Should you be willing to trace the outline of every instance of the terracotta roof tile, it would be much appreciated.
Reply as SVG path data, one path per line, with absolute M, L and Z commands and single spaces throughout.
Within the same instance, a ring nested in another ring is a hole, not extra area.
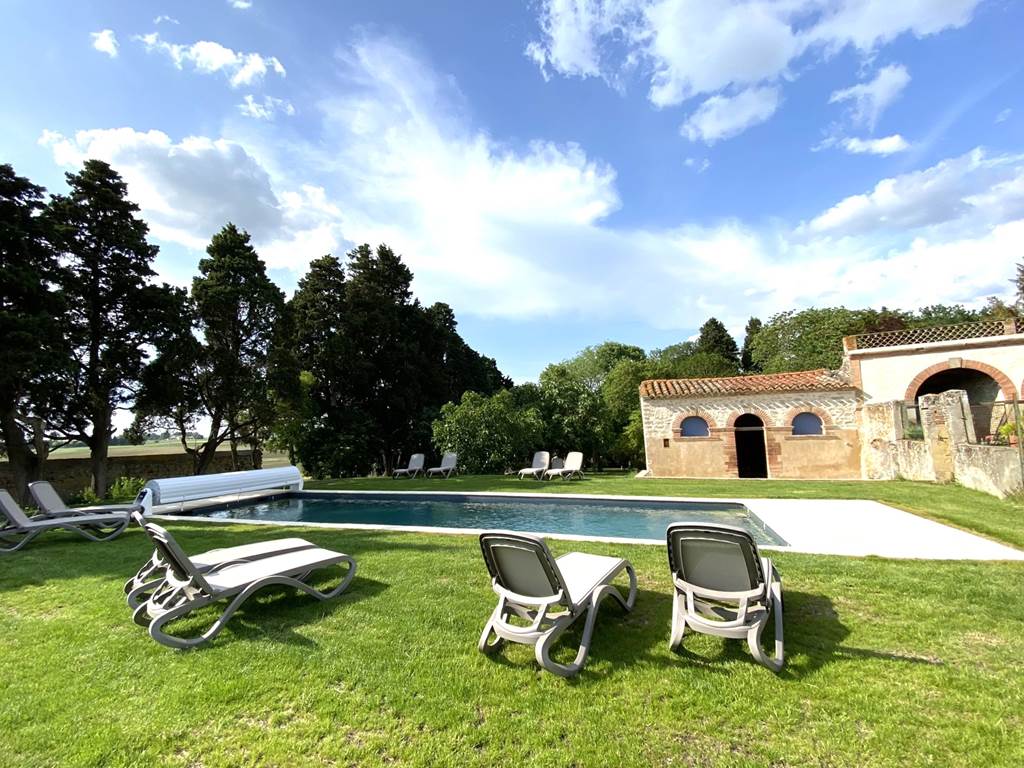
M 781 392 L 828 391 L 853 390 L 852 384 L 839 372 L 823 369 L 809 371 L 714 378 L 646 380 L 640 384 L 640 396 L 648 398 L 667 398 L 703 396 L 708 397 L 739 394 L 755 394 Z

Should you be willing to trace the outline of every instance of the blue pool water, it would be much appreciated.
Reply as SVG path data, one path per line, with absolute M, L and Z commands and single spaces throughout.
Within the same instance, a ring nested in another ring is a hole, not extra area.
M 261 520 L 489 529 L 499 528 L 542 533 L 652 539 L 662 539 L 669 524 L 676 521 L 712 522 L 737 526 L 748 530 L 759 544 L 785 545 L 785 541 L 742 505 L 728 502 L 628 501 L 613 499 L 572 499 L 544 496 L 534 498 L 403 493 L 393 494 L 326 494 L 313 492 L 287 495 L 268 500 L 199 509 L 191 514 L 224 519 Z

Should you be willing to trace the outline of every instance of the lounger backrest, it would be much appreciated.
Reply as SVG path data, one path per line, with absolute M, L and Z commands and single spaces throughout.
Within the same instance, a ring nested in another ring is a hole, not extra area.
M 148 521 L 138 512 L 132 512 L 132 519 L 142 527 L 169 568 L 175 579 L 182 582 L 191 581 L 193 585 L 207 591 L 211 591 L 209 585 L 187 555 L 176 542 L 169 532 L 160 526 Z
M 36 502 L 40 509 L 50 513 L 68 510 L 67 506 L 50 483 L 46 481 L 36 481 L 29 484 L 28 488 L 31 496 Z
M 8 491 L 0 488 L 0 511 L 10 522 L 13 526 L 22 527 L 31 522 Z
M 749 533 L 737 527 L 703 523 L 674 523 L 667 528 L 667 543 L 670 569 L 675 576 L 692 585 L 717 591 L 732 592 L 748 591 L 759 588 L 764 581 L 757 547 Z
M 577 471 L 582 468 L 583 458 L 583 454 L 580 452 L 569 452 L 565 461 L 564 470 Z
M 544 469 L 548 468 L 550 461 L 550 453 L 547 451 L 539 451 L 534 454 L 531 468 L 536 469 Z
M 444 469 L 454 468 L 456 466 L 458 455 L 454 452 L 447 452 L 442 456 L 441 468 Z
M 564 461 L 561 457 L 556 457 L 551 460 L 550 467 L 552 469 L 560 469 L 564 468 Z
M 423 469 L 425 461 L 425 455 L 421 453 L 411 455 L 407 468 L 410 470 L 419 470 Z
M 511 592 L 528 597 L 545 598 L 553 596 L 562 590 L 564 603 L 568 601 L 568 591 L 555 561 L 543 539 L 523 534 L 501 531 L 493 531 L 480 534 L 481 548 L 485 562 L 491 575 L 498 585 Z

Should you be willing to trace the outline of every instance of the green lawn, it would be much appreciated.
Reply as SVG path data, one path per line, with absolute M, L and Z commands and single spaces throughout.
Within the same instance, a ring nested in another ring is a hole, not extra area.
M 189 551 L 295 534 L 356 556 L 360 570 L 349 591 L 329 604 L 281 591 L 250 602 L 209 648 L 180 653 L 157 645 L 130 621 L 120 585 L 150 553 L 148 543 L 137 529 L 109 544 L 88 544 L 60 534 L 44 535 L 23 552 L 0 559 L 0 764 L 14 766 L 454 765 L 606 766 L 1015 766 L 1024 764 L 1024 695 L 1019 664 L 1024 652 L 1024 564 L 899 561 L 774 553 L 785 583 L 787 666 L 778 677 L 751 662 L 741 642 L 688 636 L 685 654 L 669 653 L 670 583 L 662 548 L 551 541 L 556 555 L 573 548 L 629 557 L 637 568 L 640 590 L 635 611 L 627 617 L 611 602 L 603 606 L 588 666 L 570 682 L 538 671 L 530 649 L 516 645 L 491 659 L 476 652 L 477 637 L 495 601 L 474 537 L 174 522 L 170 527 Z M 755 486 L 602 479 L 545 490 L 672 493 L 751 496 Z M 912 503 L 935 505 L 944 493 L 965 500 L 976 520 L 1012 533 L 1011 517 L 966 491 L 899 483 L 870 485 Z M 517 482 L 459 478 L 443 487 L 504 488 Z M 563 654 L 572 653 L 573 634 L 563 641 Z M 791 483 L 812 495 L 819 486 Z
M 590 474 L 584 481 L 558 481 L 540 482 L 500 476 L 455 476 L 448 480 L 431 479 L 395 480 L 384 478 L 357 478 L 307 482 L 307 489 L 498 491 L 635 495 L 732 498 L 871 499 L 1024 548 L 1024 504 L 1019 499 L 1000 500 L 990 495 L 956 486 L 917 482 L 736 480 L 636 479 L 632 474 L 618 473 Z

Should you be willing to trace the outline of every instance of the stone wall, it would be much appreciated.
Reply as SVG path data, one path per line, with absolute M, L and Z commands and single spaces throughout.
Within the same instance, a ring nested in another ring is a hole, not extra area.
M 850 479 L 860 477 L 860 440 L 857 428 L 858 396 L 851 392 L 796 393 L 694 398 L 641 398 L 648 472 L 655 477 L 738 477 L 734 422 L 743 413 L 753 413 L 763 420 L 769 477 L 803 479 L 837 478 Z M 793 436 L 792 418 L 802 412 L 813 412 L 823 420 L 825 434 L 818 436 Z M 678 427 L 684 418 L 691 415 L 703 418 L 709 424 L 710 435 L 706 437 L 681 437 Z
M 1017 447 L 985 445 L 960 444 L 955 446 L 953 453 L 953 460 L 957 482 L 966 487 L 982 491 L 1001 498 L 1022 491 L 1022 477 L 1020 457 Z
M 191 457 L 183 453 L 109 457 L 108 462 L 108 477 L 111 483 L 119 477 L 137 477 L 145 479 L 164 477 L 187 476 L 193 474 L 193 463 Z M 42 479 L 49 480 L 66 500 L 91 485 L 91 467 L 89 458 L 50 458 L 45 462 Z M 13 486 L 13 476 L 8 462 L 0 462 L 0 486 L 10 491 L 17 499 L 20 495 Z M 224 472 L 233 470 L 230 452 L 217 452 L 209 472 Z M 249 451 L 239 450 L 239 467 L 245 469 L 252 468 Z

